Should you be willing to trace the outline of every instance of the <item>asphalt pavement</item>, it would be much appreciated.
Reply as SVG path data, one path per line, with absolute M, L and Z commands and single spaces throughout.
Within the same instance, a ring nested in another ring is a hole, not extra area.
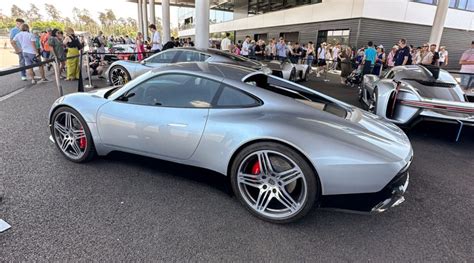
M 370 216 L 326 210 L 314 209 L 299 222 L 287 225 L 270 224 L 256 218 L 246 211 L 231 194 L 225 178 L 210 171 L 127 154 L 115 154 L 84 164 L 76 164 L 65 160 L 48 139 L 47 115 L 50 106 L 57 97 L 57 91 L 53 83 L 32 86 L 19 80 L 17 75 L 0 77 L 0 96 L 23 87 L 22 92 L 0 102 L 0 189 L 4 189 L 4 197 L 0 207 L 0 217 L 13 227 L 0 235 L 0 261 L 64 261 L 68 260 L 101 261 L 259 261 L 291 262 L 310 261 L 339 262 L 369 261 L 382 262 L 473 262 L 474 232 L 474 128 L 465 129 L 459 142 L 453 142 L 458 129 L 451 125 L 424 123 L 407 132 L 416 153 L 410 171 L 411 181 L 403 204 L 384 213 Z M 335 76 L 329 75 L 330 83 L 317 78 L 304 84 L 357 106 L 356 90 L 338 84 Z M 77 82 L 64 82 L 66 92 L 74 92 Z

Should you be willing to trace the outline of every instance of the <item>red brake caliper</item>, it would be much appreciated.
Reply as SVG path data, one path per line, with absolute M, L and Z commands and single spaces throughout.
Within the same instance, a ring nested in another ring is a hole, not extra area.
M 251 172 L 253 175 L 257 175 L 260 174 L 261 170 L 260 171 L 260 167 L 258 160 L 257 163 L 256 161 L 252 167 Z
M 83 137 L 81 137 L 79 142 L 79 146 L 81 149 L 85 149 L 87 145 L 87 141 L 85 136 Z M 80 130 L 83 131 L 83 130 L 82 126 Z

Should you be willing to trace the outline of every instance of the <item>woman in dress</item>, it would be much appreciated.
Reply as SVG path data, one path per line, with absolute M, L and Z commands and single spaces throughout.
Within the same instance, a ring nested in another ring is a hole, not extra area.
M 82 47 L 78 37 L 74 34 L 74 30 L 70 27 L 65 29 L 66 35 L 63 42 L 65 46 L 66 44 L 67 49 L 66 76 L 67 74 L 66 80 L 75 80 L 79 79 L 80 66 L 79 59 L 78 54 L 79 56 L 79 51 Z
M 378 48 L 377 46 L 377 52 L 376 59 L 372 72 L 372 74 L 379 76 L 380 76 L 383 68 L 383 64 L 385 63 L 385 55 L 384 51 L 383 46 L 379 46 Z
M 347 78 L 351 73 L 352 72 L 351 57 L 352 51 L 350 47 L 347 47 L 342 49 L 338 56 L 341 61 L 341 73 L 340 75 L 341 79 L 341 83 L 344 84 Z
M 143 34 L 140 32 L 138 32 L 136 38 L 136 52 L 138 53 L 137 56 L 137 61 L 140 61 L 144 59 L 145 47 L 143 41 Z

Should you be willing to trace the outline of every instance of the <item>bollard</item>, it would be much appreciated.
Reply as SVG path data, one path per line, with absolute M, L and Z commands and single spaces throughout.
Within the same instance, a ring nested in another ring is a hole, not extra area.
M 79 73 L 78 88 L 77 92 L 84 92 L 84 88 L 82 75 L 83 59 L 83 52 L 84 51 L 80 50 L 79 63 Z
M 89 63 L 90 63 L 89 59 L 89 55 L 87 51 L 86 58 L 86 68 L 88 79 L 88 83 L 85 87 L 85 88 L 90 89 L 94 88 L 93 84 L 92 86 L 91 77 Z
M 60 97 L 64 95 L 63 93 L 63 89 L 60 82 L 60 63 L 57 57 L 53 63 L 53 67 L 55 75 L 55 79 L 57 87 L 59 94 Z

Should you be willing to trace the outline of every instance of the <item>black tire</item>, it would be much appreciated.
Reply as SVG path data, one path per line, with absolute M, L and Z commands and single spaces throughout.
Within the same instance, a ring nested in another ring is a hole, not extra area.
M 373 92 L 371 99 L 370 97 L 371 103 L 372 105 L 373 103 L 373 107 L 371 108 L 369 104 L 368 108 L 369 106 L 368 111 L 369 111 L 374 114 L 377 114 L 377 105 L 378 95 L 378 91 L 376 87 Z M 375 97 L 375 101 L 374 99 Z
M 237 198 L 246 209 L 253 215 L 267 222 L 282 224 L 294 222 L 305 216 L 314 206 L 320 194 L 320 188 L 317 176 L 309 163 L 296 151 L 282 144 L 271 142 L 260 142 L 248 146 L 239 152 L 231 165 L 230 174 L 230 178 L 232 189 Z M 301 169 L 306 185 L 306 198 L 300 202 L 302 205 L 296 213 L 288 217 L 275 219 L 275 218 L 268 217 L 258 212 L 251 206 L 246 201 L 239 187 L 238 176 L 239 168 L 248 157 L 259 151 L 271 151 L 281 153 L 288 157 Z
M 290 74 L 289 80 L 293 82 L 296 82 L 297 81 L 296 70 L 297 69 L 293 68 Z
M 306 82 L 309 80 L 310 71 L 310 67 L 308 66 L 305 73 L 305 77 L 304 77 L 303 81 Z
M 86 122 L 80 114 L 75 110 L 69 107 L 61 107 L 56 109 L 52 117 L 51 122 L 50 131 L 54 139 L 56 146 L 63 156 L 70 161 L 78 163 L 82 163 L 90 161 L 96 156 L 96 152 L 93 140 L 91 134 L 90 130 Z M 83 156 L 78 159 L 74 159 L 65 154 L 61 149 L 59 143 L 55 137 L 54 124 L 59 114 L 64 113 L 64 112 L 68 112 L 73 114 L 77 118 L 81 125 L 84 131 L 86 138 L 86 142 L 88 142 L 85 147 Z
M 108 77 L 109 83 L 115 86 L 123 85 L 127 83 L 131 80 L 131 77 L 129 73 L 124 67 L 119 65 L 114 65 L 109 71 L 109 75 Z M 122 76 L 126 78 L 126 79 L 124 83 L 114 83 L 112 79 L 112 72 L 113 74 L 114 70 L 117 70 L 118 69 L 122 70 L 125 76 Z

